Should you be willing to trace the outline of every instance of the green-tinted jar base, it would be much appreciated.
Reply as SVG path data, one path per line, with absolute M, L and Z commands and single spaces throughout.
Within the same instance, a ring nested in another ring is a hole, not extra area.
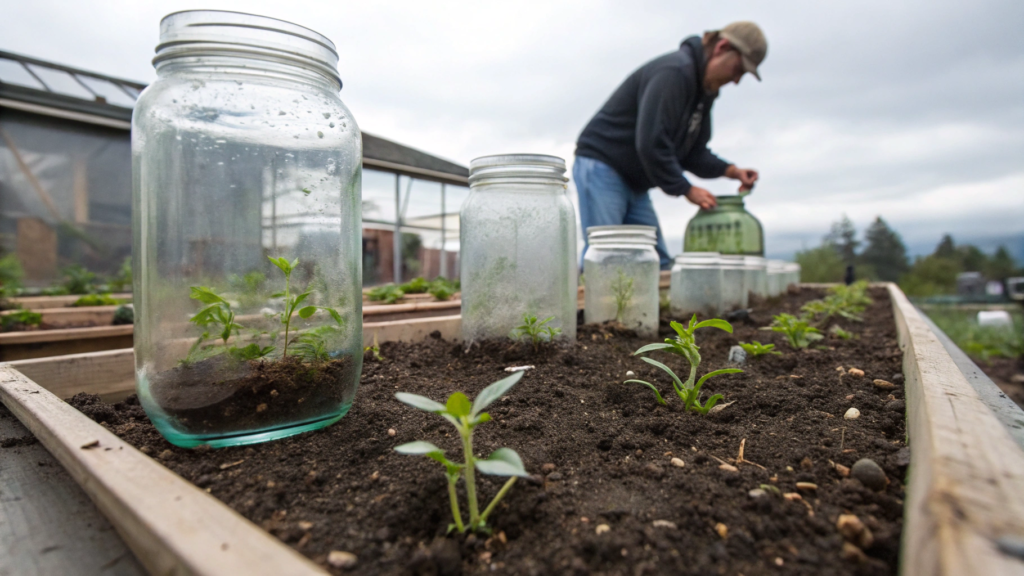
M 339 412 L 314 420 L 292 424 L 277 428 L 249 431 L 250 432 L 221 435 L 193 435 L 179 433 L 171 426 L 164 422 L 158 422 L 159 418 L 154 419 L 154 424 L 166 439 L 174 445 L 184 448 L 193 448 L 204 445 L 216 448 L 262 443 L 324 428 L 336 422 L 346 415 L 352 404 L 346 404 Z

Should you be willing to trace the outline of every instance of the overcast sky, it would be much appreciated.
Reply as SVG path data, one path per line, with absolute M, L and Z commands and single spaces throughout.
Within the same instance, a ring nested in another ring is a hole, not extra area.
M 763 177 L 747 206 L 765 225 L 768 252 L 779 257 L 816 245 L 831 223 L 846 212 L 862 230 L 878 214 L 891 222 L 914 252 L 930 252 L 944 232 L 988 246 L 1002 240 L 1018 254 L 1024 252 L 1024 4 L 1021 0 L 916 0 L 693 2 L 663 1 L 428 2 L 274 1 L 112 1 L 0 0 L 0 49 L 148 83 L 156 77 L 150 63 L 162 15 L 182 9 L 217 8 L 250 12 L 294 21 L 327 35 L 338 47 L 344 99 L 363 129 L 465 164 L 478 155 L 508 152 L 550 153 L 571 161 L 578 132 L 628 73 L 650 59 L 676 49 L 682 38 L 744 18 L 760 23 L 770 44 L 760 83 L 750 77 L 724 88 L 713 110 L 712 150 L 737 165 L 757 168 Z M 682 232 L 696 209 L 685 201 L 652 191 L 672 252 L 680 252 Z M 735 181 L 694 181 L 718 194 L 735 193 Z

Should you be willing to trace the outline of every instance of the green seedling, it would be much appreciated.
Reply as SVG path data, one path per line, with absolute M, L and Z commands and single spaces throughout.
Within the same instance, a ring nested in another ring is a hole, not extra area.
M 23 327 L 37 326 L 41 324 L 42 314 L 28 310 L 16 310 L 0 317 L 0 326 L 5 331 L 12 330 Z
M 378 343 L 377 335 L 378 334 L 374 333 L 374 340 L 372 345 L 364 348 L 364 353 L 368 351 L 372 353 L 376 361 L 381 362 L 385 361 L 385 359 L 380 353 L 380 347 Z
M 782 353 L 774 350 L 775 346 L 774 344 L 763 344 L 757 341 L 753 341 L 752 343 L 739 342 L 739 346 L 745 350 L 749 354 L 753 357 L 757 357 L 768 354 L 775 355 L 782 355 Z
M 326 362 L 330 360 L 330 353 L 327 342 L 330 337 L 339 334 L 342 329 L 341 325 L 337 326 L 324 325 L 308 331 L 295 338 L 293 349 L 299 357 L 309 362 L 318 363 Z
M 631 304 L 634 293 L 634 278 L 626 275 L 619 269 L 616 276 L 611 285 L 612 292 L 615 298 L 616 304 L 616 313 L 615 320 L 621 324 L 623 321 L 625 309 Z
M 743 370 L 733 368 L 711 371 L 696 381 L 697 369 L 701 361 L 698 347 L 695 342 L 694 332 L 699 328 L 712 327 L 720 329 L 729 333 L 733 331 L 731 324 L 721 319 L 710 319 L 698 323 L 694 314 L 687 327 L 677 322 L 671 322 L 671 326 L 678 335 L 665 339 L 664 343 L 655 343 L 644 346 L 637 350 L 634 355 L 656 351 L 663 351 L 683 357 L 689 362 L 691 368 L 688 379 L 684 382 L 667 365 L 647 357 L 641 357 L 642 360 L 666 372 L 672 378 L 674 391 L 684 403 L 685 409 L 706 415 L 723 397 L 720 393 L 713 395 L 702 405 L 700 399 L 701 388 L 707 380 L 718 375 L 743 372 Z M 627 383 L 631 382 L 643 384 L 655 392 L 658 402 L 663 405 L 668 405 L 654 384 L 640 380 L 626 380 Z
M 281 322 L 284 327 L 284 338 L 282 358 L 287 358 L 291 335 L 290 334 L 292 320 L 296 312 L 301 319 L 307 319 L 319 309 L 327 311 L 339 326 L 343 325 L 343 320 L 338 312 L 334 308 L 311 305 L 298 308 L 313 292 L 312 288 L 308 288 L 300 294 L 293 295 L 291 291 L 291 275 L 300 262 L 297 258 L 291 262 L 282 257 L 268 257 L 268 259 L 284 273 L 286 282 L 284 291 L 273 294 L 272 297 L 280 297 L 284 299 L 285 307 L 281 315 Z
M 112 323 L 114 325 L 125 325 L 134 323 L 134 311 L 133 307 L 126 305 L 120 305 L 115 311 Z
M 830 332 L 838 338 L 844 340 L 848 340 L 853 339 L 855 335 L 851 332 L 843 329 L 838 325 L 834 325 L 831 329 Z
M 379 286 L 372 289 L 367 292 L 368 299 L 372 301 L 381 301 L 387 304 L 393 304 L 404 297 L 405 293 L 400 287 L 392 284 Z
M 109 294 L 89 294 L 82 296 L 71 305 L 75 307 L 96 306 L 109 306 L 121 304 L 121 301 L 113 297 Z
M 561 333 L 561 329 L 544 325 L 555 319 L 554 315 L 538 322 L 537 317 L 526 313 L 523 318 L 524 324 L 513 329 L 510 334 L 511 340 L 521 340 L 524 336 L 529 338 L 535 350 L 538 348 L 539 344 L 546 341 L 550 342 Z
M 86 294 L 91 292 L 95 283 L 96 275 L 79 265 L 72 265 L 62 269 L 63 280 L 62 285 L 68 294 Z
M 448 280 L 443 277 L 439 277 L 430 283 L 430 287 L 428 291 L 432 296 L 438 300 L 444 301 L 450 299 L 453 295 L 459 291 L 459 280 Z
M 521 379 L 523 372 L 518 372 L 513 375 L 493 383 L 480 392 L 472 402 L 461 392 L 456 392 L 448 397 L 446 404 L 441 404 L 426 397 L 407 393 L 397 393 L 396 398 L 409 406 L 441 416 L 455 427 L 462 441 L 464 462 L 456 463 L 446 458 L 444 451 L 430 442 L 420 441 L 403 444 L 394 448 L 401 454 L 426 456 L 444 465 L 448 482 L 448 489 L 451 510 L 454 522 L 447 527 L 449 531 L 456 529 L 462 534 L 467 530 L 489 532 L 486 522 L 490 515 L 518 478 L 528 476 L 521 459 L 515 451 L 509 448 L 498 448 L 485 459 L 476 458 L 473 451 L 472 434 L 477 425 L 491 420 L 490 415 L 483 410 L 503 396 Z M 510 477 L 482 513 L 479 511 L 474 471 L 496 476 Z M 456 485 L 460 477 L 464 477 L 469 513 L 468 525 L 463 522 L 456 491 Z
M 246 361 L 266 358 L 275 350 L 275 346 L 270 346 L 262 347 L 255 343 L 251 343 L 244 347 L 233 347 L 228 349 L 228 354 L 233 358 L 240 361 Z
M 130 256 L 124 259 L 118 273 L 109 280 L 108 284 L 111 289 L 120 292 L 131 289 L 133 283 L 132 268 L 132 260 Z
M 180 363 L 184 366 L 190 366 L 196 362 L 222 353 L 227 351 L 227 342 L 232 335 L 237 335 L 243 327 L 235 321 L 235 315 L 229 302 L 215 292 L 213 288 L 201 286 L 192 286 L 190 297 L 206 305 L 188 321 L 205 329 L 193 344 L 185 358 Z M 211 331 L 224 342 L 222 348 L 216 348 L 204 346 L 205 342 L 211 338 Z
M 823 337 L 818 329 L 809 325 L 807 321 L 803 318 L 798 318 L 789 314 L 783 313 L 774 317 L 771 325 L 761 329 L 765 329 L 785 334 L 789 343 L 793 349 L 800 349 L 807 348 L 811 342 L 822 339 Z
M 422 277 L 417 277 L 399 286 L 405 294 L 416 294 L 427 293 L 430 288 L 430 283 Z

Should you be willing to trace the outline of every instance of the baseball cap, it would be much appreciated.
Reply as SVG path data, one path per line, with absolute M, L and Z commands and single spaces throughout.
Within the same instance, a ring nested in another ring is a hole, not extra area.
M 745 70 L 761 81 L 757 68 L 763 61 L 766 56 L 767 48 L 767 41 L 762 31 L 758 25 L 749 21 L 737 21 L 729 24 L 717 32 L 740 52 Z

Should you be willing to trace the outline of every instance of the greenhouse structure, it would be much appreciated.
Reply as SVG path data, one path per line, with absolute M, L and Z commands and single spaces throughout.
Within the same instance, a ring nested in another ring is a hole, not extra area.
M 112 274 L 131 253 L 132 198 L 130 136 L 132 109 L 145 85 L 16 54 L 0 51 L 0 254 L 15 253 L 24 269 L 26 287 L 44 287 L 55 281 L 63 268 L 77 264 L 101 275 Z M 395 142 L 363 132 L 363 276 L 365 285 L 407 280 L 412 277 L 458 277 L 459 207 L 468 194 L 468 168 Z M 304 214 L 277 213 L 273 192 L 265 193 L 261 236 L 264 247 L 273 248 L 279 233 L 303 220 Z M 194 258 L 201 262 L 208 239 L 196 238 Z

